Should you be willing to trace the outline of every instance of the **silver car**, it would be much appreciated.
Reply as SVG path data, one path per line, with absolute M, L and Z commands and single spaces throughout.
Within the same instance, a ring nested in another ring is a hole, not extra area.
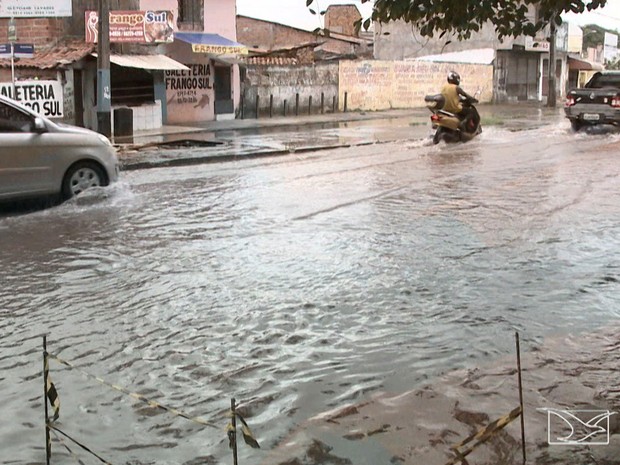
M 79 194 L 90 187 L 107 185 L 118 180 L 119 167 L 115 149 L 106 137 L 88 129 L 56 123 L 36 114 L 28 108 L 12 100 L 0 96 L 0 202 L 25 199 L 30 197 L 59 196 L 64 200 Z

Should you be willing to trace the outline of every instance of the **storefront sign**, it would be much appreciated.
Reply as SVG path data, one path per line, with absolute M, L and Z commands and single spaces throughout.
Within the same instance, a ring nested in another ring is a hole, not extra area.
M 545 38 L 534 38 L 530 36 L 525 36 L 525 50 L 528 51 L 545 52 L 549 52 L 550 48 L 550 42 Z
M 187 64 L 190 70 L 173 70 L 165 72 L 165 81 L 170 103 L 181 104 L 195 104 L 204 108 L 209 100 L 205 91 L 209 90 L 213 88 L 213 83 L 211 79 L 211 67 L 207 64 Z
M 209 120 L 214 118 L 214 103 L 215 99 L 214 84 L 214 72 L 212 64 L 208 60 L 203 63 L 184 63 L 190 70 L 173 70 L 165 71 L 166 99 L 168 112 L 168 123 L 184 123 Z
M 169 11 L 110 11 L 110 42 L 160 43 L 169 43 L 173 42 L 173 14 Z M 85 16 L 85 34 L 86 42 L 95 43 L 98 41 L 98 13 L 95 11 L 86 11 Z
M 13 96 L 13 85 L 10 83 L 0 83 L 0 95 L 11 98 L 20 102 L 42 116 L 53 118 L 63 117 L 63 94 L 61 82 L 52 80 L 47 81 L 41 80 L 30 80 L 28 81 L 17 81 L 15 84 L 15 96 Z
M 203 53 L 221 55 L 243 54 L 244 55 L 248 54 L 248 49 L 243 46 L 230 46 L 214 45 L 196 44 L 192 44 L 192 48 L 193 52 L 198 53 Z
M 21 0 L 2 0 L 0 3 L 0 17 L 72 17 L 72 0 L 31 0 L 27 1 Z

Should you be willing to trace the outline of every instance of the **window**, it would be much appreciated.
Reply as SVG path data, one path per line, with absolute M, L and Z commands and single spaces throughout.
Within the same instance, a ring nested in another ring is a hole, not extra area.
M 203 13 L 203 0 L 198 1 L 196 0 L 178 0 L 178 26 L 180 30 L 198 30 L 202 31 L 204 26 Z
M 607 75 L 596 73 L 586 87 L 591 88 L 600 88 L 611 87 L 620 88 L 620 74 L 611 74 Z
M 0 133 L 17 132 L 28 132 L 32 131 L 32 126 L 33 120 L 31 116 L 9 105 L 0 102 Z

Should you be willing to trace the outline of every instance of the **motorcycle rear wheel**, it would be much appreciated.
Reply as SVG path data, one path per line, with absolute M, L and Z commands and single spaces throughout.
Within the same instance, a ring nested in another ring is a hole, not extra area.
M 436 131 L 433 137 L 433 144 L 436 145 L 443 139 L 443 128 L 440 126 L 439 126 Z

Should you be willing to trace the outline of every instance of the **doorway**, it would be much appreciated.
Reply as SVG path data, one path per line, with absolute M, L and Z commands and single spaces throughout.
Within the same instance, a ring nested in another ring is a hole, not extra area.
M 232 97 L 232 66 L 226 66 L 215 64 L 215 80 L 214 84 L 215 96 L 215 113 L 217 119 L 217 115 L 228 114 L 234 114 L 234 105 Z

